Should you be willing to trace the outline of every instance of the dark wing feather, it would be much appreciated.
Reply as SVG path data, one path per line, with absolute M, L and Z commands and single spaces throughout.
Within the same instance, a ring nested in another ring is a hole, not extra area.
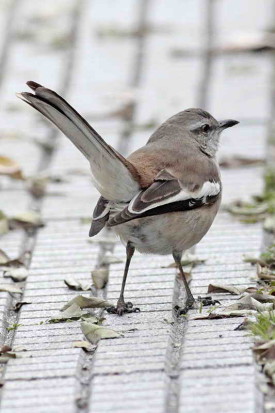
M 109 201 L 104 198 L 105 197 L 100 197 L 97 203 L 93 213 L 93 217 L 91 225 L 89 232 L 89 237 L 92 237 L 97 234 L 103 229 L 109 218 L 109 212 L 110 208 L 109 207 Z
M 113 226 L 121 224 L 131 220 L 150 216 L 179 211 L 186 211 L 212 204 L 220 197 L 220 189 L 213 192 L 209 191 L 208 193 L 197 191 L 193 192 L 194 196 L 192 197 L 192 192 L 184 190 L 180 184 L 179 180 L 174 177 L 164 169 L 156 178 L 155 181 L 148 188 L 141 191 L 132 200 L 123 210 L 112 217 L 108 222 L 108 226 Z M 209 180 L 207 183 L 211 185 Z

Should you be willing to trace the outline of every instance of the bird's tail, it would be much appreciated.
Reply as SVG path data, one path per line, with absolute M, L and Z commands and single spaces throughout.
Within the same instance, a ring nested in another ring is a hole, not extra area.
M 32 81 L 26 83 L 35 93 L 24 92 L 16 95 L 40 112 L 57 126 L 74 144 L 84 155 L 90 163 L 94 184 L 104 198 L 115 201 L 128 201 L 136 194 L 139 189 L 139 176 L 134 166 L 126 159 L 105 142 L 101 136 L 90 126 L 86 120 L 61 97 L 57 93 Z

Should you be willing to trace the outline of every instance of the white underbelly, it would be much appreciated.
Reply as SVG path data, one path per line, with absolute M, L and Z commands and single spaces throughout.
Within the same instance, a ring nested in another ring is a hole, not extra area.
M 170 254 L 174 251 L 181 252 L 190 248 L 200 241 L 210 228 L 218 210 L 220 202 L 214 204 L 209 206 L 188 211 L 170 213 L 149 217 L 137 219 L 112 227 L 125 245 L 130 241 L 140 253 L 148 253 L 164 255 Z

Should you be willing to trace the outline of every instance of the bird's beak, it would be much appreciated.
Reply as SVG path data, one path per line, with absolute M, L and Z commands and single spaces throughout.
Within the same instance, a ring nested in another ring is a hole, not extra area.
M 231 127 L 238 124 L 240 122 L 235 120 L 229 119 L 226 120 L 220 121 L 219 123 L 219 127 L 222 131 L 223 130 L 227 128 Z

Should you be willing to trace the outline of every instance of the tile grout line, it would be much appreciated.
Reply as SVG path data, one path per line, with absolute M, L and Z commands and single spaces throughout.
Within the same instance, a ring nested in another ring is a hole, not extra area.
M 72 40 L 69 48 L 66 54 L 66 61 L 64 65 L 64 70 L 60 88 L 63 95 L 66 94 L 71 78 L 74 65 L 74 45 L 77 35 L 78 23 L 82 2 L 81 0 L 76 2 L 71 13 L 72 22 L 70 36 Z M 21 243 L 20 254 L 25 265 L 29 269 L 34 251 L 39 229 L 34 230 L 30 230 L 23 235 L 23 239 Z M 42 148 L 40 152 L 40 160 L 37 168 L 37 172 L 40 172 L 46 169 L 50 164 L 55 150 L 55 146 L 52 146 L 51 150 Z M 38 199 L 31 195 L 30 196 L 30 209 L 40 211 L 44 197 Z M 16 312 L 12 309 L 7 311 L 6 318 L 13 323 L 17 323 L 20 319 L 20 311 Z M 4 344 L 11 346 L 15 338 L 16 330 L 6 333 L 3 343 Z M 55 139 L 57 139 L 58 131 L 54 129 L 47 135 L 46 139 L 50 144 Z M 4 381 L 6 370 L 8 367 L 8 363 L 3 366 L 1 378 Z M 22 302 L 27 283 L 27 279 L 23 284 L 23 293 L 21 297 Z M 14 303 L 19 300 L 13 297 L 10 301 L 9 309 Z M 10 36 L 13 29 L 14 29 L 10 23 L 8 31 Z M 7 60 L 8 50 L 2 54 Z M 1 388 L 0 399 L 0 404 L 2 397 L 2 390 Z M 14 21 L 11 17 L 8 21 Z M 12 42 L 8 42 L 9 47 Z M 16 4 L 17 0 L 13 2 Z
M 93 373 L 93 363 L 96 356 L 97 348 L 89 354 L 82 351 L 79 361 L 77 371 L 78 369 L 79 387 L 78 392 L 80 395 L 77 399 L 77 404 L 76 413 L 88 413 L 92 408 L 89 403 L 92 391 L 91 386 L 92 381 L 95 376 Z M 146 19 L 150 0 L 142 0 L 137 3 L 138 7 L 137 14 L 138 15 L 137 22 L 136 50 L 132 66 L 132 70 L 130 74 L 129 86 L 134 87 L 138 87 L 140 83 L 143 66 L 146 31 Z M 116 150 L 124 155 L 128 150 L 128 146 L 132 136 L 133 127 L 135 112 L 138 103 L 134 101 L 129 103 L 128 109 L 129 113 L 122 118 L 122 130 L 120 133 L 119 139 Z M 101 243 L 97 259 L 96 268 L 100 268 L 102 260 L 107 252 L 113 252 L 115 247 L 114 243 L 107 243 Z M 108 284 L 101 290 L 93 290 L 94 295 L 106 298 L 108 289 Z M 103 237 L 113 239 L 112 232 L 106 228 L 103 231 Z M 98 316 L 102 316 L 103 311 L 100 311 Z
M 185 335 L 188 329 L 188 318 L 178 319 L 173 312 L 174 321 L 171 326 L 169 341 L 167 348 L 165 373 L 166 371 L 166 382 L 165 413 L 178 413 L 179 409 L 180 387 L 180 364 L 183 350 Z M 212 49 L 214 25 L 214 14 L 215 0 L 208 0 L 205 4 L 206 9 L 205 30 L 204 28 L 205 38 L 204 49 L 201 72 L 201 77 L 199 82 L 197 98 L 197 106 L 203 108 L 207 105 L 212 65 Z M 177 305 L 181 306 L 186 299 L 186 294 L 181 283 L 179 281 L 175 276 L 174 292 L 172 306 L 172 310 Z M 195 246 L 190 251 L 195 252 Z

